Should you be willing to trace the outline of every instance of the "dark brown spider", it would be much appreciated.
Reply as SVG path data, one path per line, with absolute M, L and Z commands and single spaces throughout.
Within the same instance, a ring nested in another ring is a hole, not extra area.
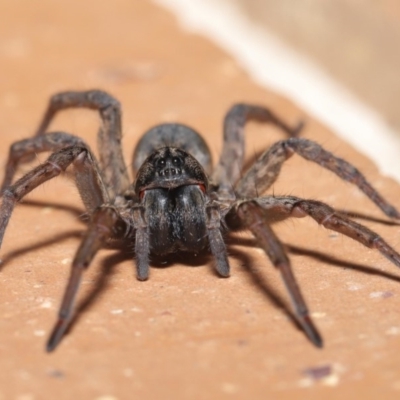
M 130 183 L 121 148 L 121 111 L 119 102 L 105 92 L 95 90 L 83 92 L 65 92 L 53 96 L 35 137 L 14 143 L 10 149 L 2 191 L 3 198 L 0 211 L 0 244 L 16 203 L 37 186 L 58 175 L 72 165 L 76 184 L 83 202 L 91 218 L 88 229 L 75 256 L 57 322 L 47 344 L 47 350 L 52 351 L 59 343 L 71 320 L 74 303 L 83 272 L 101 247 L 112 239 L 134 242 L 138 280 L 146 280 L 149 275 L 149 254 L 160 255 L 181 251 L 198 252 L 210 249 L 215 259 L 216 270 L 223 277 L 228 277 L 230 268 L 223 236 L 230 231 L 250 230 L 257 239 L 275 267 L 280 271 L 294 306 L 296 318 L 310 340 L 318 347 L 322 347 L 323 342 L 309 315 L 308 310 L 291 268 L 286 252 L 271 228 L 271 223 L 289 218 L 309 216 L 325 227 L 344 234 L 371 248 L 375 248 L 396 265 L 400 267 L 400 255 L 377 234 L 365 227 L 339 214 L 331 207 L 321 202 L 289 196 L 260 196 L 274 183 L 284 162 L 295 153 L 330 170 L 343 179 L 355 184 L 390 218 L 400 219 L 398 211 L 384 200 L 358 170 L 344 160 L 336 157 L 311 140 L 296 137 L 302 127 L 291 128 L 264 107 L 246 104 L 233 105 L 224 119 L 224 140 L 222 156 L 211 174 L 211 157 L 207 146 L 198 133 L 186 126 L 179 124 L 163 124 L 150 129 L 139 142 L 134 155 L 133 171 L 136 176 L 134 184 Z M 64 132 L 45 133 L 57 111 L 72 107 L 82 107 L 98 110 L 102 120 L 99 137 L 100 162 L 97 162 L 89 147 L 79 138 Z M 276 143 L 262 154 L 243 176 L 240 175 L 244 157 L 244 126 L 248 119 L 271 122 L 292 136 Z M 14 172 L 20 163 L 29 160 L 36 152 L 53 151 L 45 162 L 12 184 Z

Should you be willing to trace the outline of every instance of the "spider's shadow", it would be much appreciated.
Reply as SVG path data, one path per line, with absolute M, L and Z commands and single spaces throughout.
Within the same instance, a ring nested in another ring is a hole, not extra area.
M 87 212 L 82 209 L 82 208 L 69 205 L 62 204 L 56 203 L 51 203 L 44 201 L 38 200 L 24 199 L 19 203 L 19 207 L 24 206 L 40 208 L 49 207 L 59 210 L 66 211 L 76 218 L 82 219 L 83 217 L 87 215 Z
M 83 312 L 90 308 L 94 303 L 99 294 L 103 292 L 107 287 L 110 278 L 114 271 L 115 267 L 125 261 L 132 260 L 132 270 L 134 270 L 134 254 L 130 246 L 121 246 L 118 252 L 112 254 L 104 259 L 101 266 L 101 270 L 97 277 L 92 290 L 81 300 L 66 332 L 69 333 L 73 328 L 73 327 L 82 316 Z M 159 268 L 169 268 L 178 263 L 183 263 L 190 267 L 197 267 L 209 264 L 212 256 L 208 254 L 200 255 L 196 257 L 185 257 L 184 254 L 173 254 L 165 257 L 153 257 L 150 261 L 152 267 Z M 132 280 L 135 279 L 134 274 L 132 274 Z M 137 282 L 138 284 L 142 284 L 142 282 Z
M 231 247 L 230 254 L 233 258 L 237 258 L 241 261 L 241 265 L 249 272 L 249 276 L 255 285 L 273 304 L 281 309 L 284 313 L 299 330 L 304 331 L 297 320 L 288 301 L 289 296 L 283 298 L 267 280 L 260 267 L 255 268 L 254 263 L 248 253 Z M 285 247 L 290 254 L 308 256 L 330 266 L 353 270 L 362 273 L 379 276 L 383 278 L 395 281 L 400 283 L 400 276 L 364 265 L 346 261 L 315 250 L 285 244 Z M 230 245 L 255 248 L 260 248 L 258 242 L 253 238 L 232 237 L 229 241 Z M 273 267 L 266 257 L 265 264 L 265 268 L 269 268 Z
M 325 253 L 314 250 L 288 244 L 284 244 L 285 247 L 290 254 L 308 256 L 317 260 L 324 264 L 331 266 L 347 269 L 349 269 L 366 274 L 379 276 L 383 278 L 395 281 L 400 283 L 400 276 L 392 273 L 383 271 L 361 264 L 345 261 Z M 237 246 L 256 248 L 260 248 L 258 242 L 253 238 L 244 238 L 234 237 L 229 239 L 229 244 Z M 270 264 L 268 260 L 265 261 Z M 251 267 L 246 268 L 250 269 Z
M 296 326 L 301 329 L 289 305 L 267 280 L 260 269 L 254 267 L 254 260 L 248 252 L 231 247 L 236 246 L 256 248 L 258 244 L 255 239 L 247 238 L 230 237 L 227 243 L 229 247 L 229 253 L 231 257 L 237 259 L 240 264 L 248 271 L 248 275 L 255 285 L 275 306 L 279 307 Z M 92 289 L 78 304 L 77 311 L 71 321 L 68 331 L 69 332 L 85 311 L 93 304 L 100 293 L 106 288 L 115 266 L 127 260 L 133 260 L 133 250 L 127 246 L 118 246 L 119 251 L 105 258 L 102 263 L 101 270 Z M 348 268 L 363 273 L 380 276 L 384 278 L 400 282 L 400 277 L 394 274 L 378 270 L 361 264 L 351 263 L 317 251 L 290 245 L 286 245 L 287 250 L 293 254 L 309 256 L 326 264 L 342 268 Z M 173 254 L 167 257 L 152 258 L 151 263 L 152 267 L 161 268 L 167 268 L 176 263 L 182 263 L 194 267 L 210 264 L 212 258 L 210 254 L 188 257 L 184 254 Z M 2 269 L 9 260 L 23 254 L 58 242 L 71 237 L 81 237 L 83 231 L 75 230 L 58 235 L 51 238 L 12 252 L 3 257 Z M 38 207 L 49 206 L 67 211 L 80 218 L 84 214 L 80 208 L 29 200 L 24 202 L 25 205 Z M 375 218 L 368 215 L 346 211 L 339 211 L 350 216 L 390 225 L 399 225 L 396 222 Z M 266 268 L 272 267 L 266 257 Z
M 74 231 L 65 232 L 55 235 L 50 239 L 46 239 L 24 248 L 20 248 L 6 254 L 1 259 L 0 272 L 4 269 L 8 262 L 17 257 L 29 252 L 61 242 L 71 237 L 80 238 L 82 235 L 82 230 L 72 230 Z M 45 201 L 29 200 L 24 200 L 18 205 L 22 206 L 35 207 L 39 208 L 50 207 L 59 210 L 67 211 L 77 219 L 84 223 L 87 215 L 81 208 L 55 203 L 50 203 Z
M 245 247 L 259 247 L 255 239 L 239 238 L 230 238 L 229 241 L 230 246 L 229 251 L 230 257 L 235 258 L 248 273 L 249 277 L 255 285 L 275 306 L 280 308 L 282 311 L 298 329 L 302 329 L 292 311 L 287 297 L 283 298 L 276 290 L 266 279 L 260 268 L 254 268 L 254 260 L 248 252 L 231 247 L 239 245 Z M 86 310 L 93 304 L 97 297 L 106 287 L 115 266 L 122 262 L 134 258 L 132 253 L 122 251 L 111 255 L 105 258 L 102 264 L 101 272 L 98 276 L 93 288 L 81 301 L 68 329 L 68 333 Z M 286 247 L 291 254 L 310 256 L 324 263 L 341 268 L 346 268 L 400 282 L 400 276 L 390 273 L 382 271 L 360 264 L 353 263 L 342 260 L 318 251 L 287 245 Z M 167 268 L 178 262 L 182 262 L 187 265 L 193 267 L 208 265 L 213 258 L 209 254 L 195 258 L 181 257 L 174 255 L 167 258 L 161 258 L 152 260 L 151 266 L 158 268 Z M 266 258 L 266 268 L 272 267 Z
M 56 235 L 51 238 L 40 241 L 26 247 L 17 249 L 6 254 L 1 258 L 0 273 L 10 261 L 22 255 L 39 249 L 45 247 L 62 242 L 62 241 L 73 237 L 78 238 L 82 237 L 82 230 L 73 230 Z

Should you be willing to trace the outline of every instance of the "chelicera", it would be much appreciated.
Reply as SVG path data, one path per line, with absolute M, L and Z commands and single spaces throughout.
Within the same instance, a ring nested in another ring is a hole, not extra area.
M 130 182 L 121 147 L 121 108 L 119 102 L 107 93 L 97 90 L 92 91 L 59 93 L 52 97 L 41 123 L 34 137 L 14 143 L 10 149 L 2 189 L 2 202 L 0 212 L 0 244 L 15 205 L 32 190 L 71 167 L 79 193 L 90 217 L 89 225 L 73 261 L 69 279 L 56 323 L 47 345 L 47 350 L 52 351 L 59 343 L 67 329 L 73 315 L 74 303 L 83 273 L 89 266 L 96 253 L 111 240 L 116 239 L 135 244 L 134 253 L 138 279 L 143 281 L 149 278 L 150 256 L 182 252 L 196 253 L 210 251 L 215 261 L 216 270 L 221 277 L 229 277 L 230 269 L 224 237 L 233 231 L 248 230 L 253 234 L 272 263 L 280 272 L 293 304 L 296 319 L 314 345 L 321 348 L 323 342 L 309 315 L 307 307 L 293 273 L 286 251 L 272 229 L 271 224 L 288 218 L 309 216 L 328 229 L 344 234 L 368 247 L 376 249 L 396 265 L 400 267 L 400 255 L 376 233 L 339 213 L 322 202 L 290 196 L 262 196 L 278 177 L 283 163 L 295 153 L 308 160 L 316 163 L 355 185 L 369 197 L 388 217 L 400 219 L 399 212 L 384 199 L 350 163 L 335 156 L 313 141 L 297 137 L 302 125 L 292 128 L 265 107 L 247 104 L 235 104 L 227 113 L 224 120 L 222 153 L 216 167 L 212 168 L 210 152 L 205 142 L 197 132 L 183 124 L 161 124 L 147 131 L 139 142 L 134 153 L 133 165 L 134 183 Z M 98 139 L 100 157 L 98 161 L 83 139 L 64 132 L 46 132 L 57 111 L 72 107 L 90 108 L 99 111 L 102 122 Z M 249 119 L 270 122 L 280 128 L 290 136 L 272 145 L 242 174 L 244 155 L 244 126 Z M 20 163 L 30 160 L 36 152 L 53 152 L 47 160 L 13 183 L 14 173 Z

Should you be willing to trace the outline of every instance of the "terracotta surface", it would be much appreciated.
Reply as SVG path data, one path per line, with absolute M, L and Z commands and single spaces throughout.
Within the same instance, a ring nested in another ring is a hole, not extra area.
M 108 249 L 98 255 L 83 281 L 80 315 L 69 334 L 53 354 L 44 353 L 44 346 L 55 318 L 68 273 L 70 262 L 85 226 L 78 217 L 84 212 L 73 183 L 62 177 L 43 185 L 16 209 L 4 239 L 0 280 L 0 399 L 34 400 L 39 399 L 219 399 L 230 398 L 329 399 L 333 398 L 396 399 L 400 397 L 400 272 L 376 251 L 367 250 L 355 242 L 328 231 L 308 219 L 288 221 L 276 227 L 276 231 L 288 246 L 297 277 L 326 344 L 322 350 L 314 348 L 288 317 L 290 310 L 287 295 L 276 271 L 250 238 L 243 234 L 230 245 L 232 277 L 220 280 L 213 271 L 211 259 L 179 260 L 165 268 L 152 268 L 149 282 L 137 282 L 130 257 Z M 304 136 L 316 140 L 340 156 L 352 161 L 393 204 L 400 198 L 400 185 L 381 176 L 372 164 L 289 101 L 256 86 L 227 54 L 203 39 L 181 31 L 172 16 L 146 1 L 121 0 L 112 2 L 23 2 L 0 2 L 0 103 L 1 161 L 4 165 L 10 143 L 32 134 L 51 94 L 60 90 L 99 88 L 112 92 L 124 106 L 124 150 L 128 161 L 141 132 L 157 122 L 179 120 L 203 132 L 216 160 L 221 148 L 221 123 L 225 110 L 236 101 L 263 103 L 294 124 L 300 119 L 308 120 Z M 313 198 L 384 221 L 382 213 L 354 187 L 318 167 L 294 157 L 284 167 L 282 177 L 272 190 L 278 194 L 290 194 Z M 82 136 L 95 147 L 98 119 L 95 113 L 81 110 L 62 113 L 52 128 L 66 130 Z M 247 130 L 249 158 L 284 135 L 269 126 L 251 124 Z M 400 249 L 398 226 L 364 220 L 365 224 L 382 234 L 395 248 Z M 265 292 L 278 297 L 278 305 Z

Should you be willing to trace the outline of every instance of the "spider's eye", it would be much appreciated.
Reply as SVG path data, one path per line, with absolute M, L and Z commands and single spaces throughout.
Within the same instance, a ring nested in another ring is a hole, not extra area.
M 176 167 L 177 167 L 181 166 L 181 162 L 182 163 L 180 158 L 176 157 L 175 156 L 172 160 L 173 165 Z
M 156 166 L 159 168 L 161 168 L 165 167 L 166 163 L 165 159 L 163 158 L 159 159 L 156 164 Z

